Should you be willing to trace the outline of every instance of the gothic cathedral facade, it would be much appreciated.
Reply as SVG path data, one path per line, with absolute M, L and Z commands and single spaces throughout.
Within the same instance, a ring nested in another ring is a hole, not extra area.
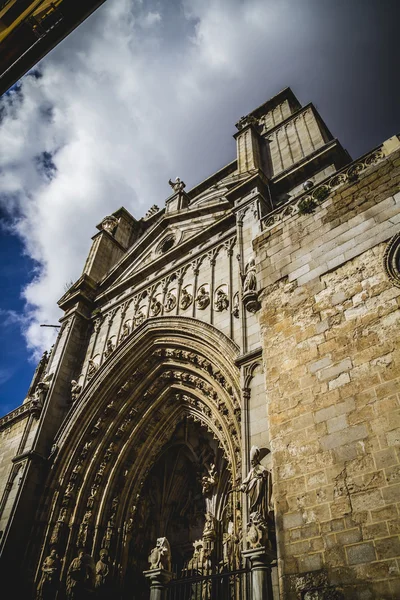
M 400 385 L 400 141 L 396 135 L 354 162 L 329 131 L 312 103 L 302 107 L 289 87 L 243 118 L 236 125 L 237 158 L 189 191 L 182 179 L 170 180 L 171 192 L 162 209 L 154 206 L 138 221 L 123 207 L 100 222 L 81 276 L 58 302 L 64 313 L 56 343 L 40 362 L 24 403 L 0 419 L 0 520 L 1 582 L 27 599 L 230 599 L 391 599 L 400 598 Z

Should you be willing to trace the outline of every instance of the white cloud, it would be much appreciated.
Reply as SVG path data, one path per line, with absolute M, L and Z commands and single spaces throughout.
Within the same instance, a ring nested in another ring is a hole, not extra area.
M 115 0 L 106 3 L 40 63 L 40 78 L 26 76 L 19 91 L 8 94 L 2 101 L 3 115 L 0 127 L 0 199 L 12 219 L 13 227 L 25 244 L 26 251 L 37 263 L 37 268 L 23 293 L 27 303 L 24 317 L 27 345 L 38 353 L 51 344 L 53 331 L 39 327 L 39 323 L 56 323 L 59 316 L 56 301 L 63 294 L 65 282 L 79 277 L 97 223 L 106 215 L 123 205 L 139 219 L 151 204 L 161 205 L 169 193 L 168 178 L 180 175 L 190 187 L 234 158 L 235 146 L 232 137 L 235 120 L 290 83 L 298 67 L 298 57 L 289 60 L 282 50 L 287 39 L 295 49 L 300 44 L 308 48 L 314 25 L 310 4 L 286 0 L 184 0 L 182 4 L 128 0 Z M 304 12 L 304 26 L 299 28 L 300 15 Z

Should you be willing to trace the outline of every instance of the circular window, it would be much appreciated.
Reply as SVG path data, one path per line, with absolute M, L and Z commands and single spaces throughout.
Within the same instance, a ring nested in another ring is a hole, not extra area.
M 162 253 L 166 253 L 168 251 L 174 246 L 175 242 L 175 236 L 172 234 L 163 239 L 158 248 L 158 252 L 162 254 Z

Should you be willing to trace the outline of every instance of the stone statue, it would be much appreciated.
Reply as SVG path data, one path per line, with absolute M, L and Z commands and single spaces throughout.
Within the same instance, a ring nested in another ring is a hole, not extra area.
M 73 559 L 68 569 L 66 583 L 66 596 L 67 600 L 84 600 L 86 596 L 92 593 L 94 588 L 95 572 L 94 562 L 92 558 L 89 554 L 85 554 L 83 550 L 80 550 L 77 557 Z
M 98 366 L 94 361 L 94 359 L 89 359 L 88 363 L 87 378 L 89 380 L 94 376 L 98 368 Z
M 249 518 L 247 539 L 252 547 L 258 547 L 264 545 L 267 539 L 268 523 L 271 519 L 272 505 L 272 487 L 271 474 L 260 462 L 260 451 L 258 447 L 252 446 L 250 453 L 251 468 L 247 476 L 243 481 L 241 486 L 241 490 L 246 493 L 249 499 Z
M 129 336 L 130 332 L 130 328 L 128 323 L 126 321 L 123 325 L 122 332 L 120 338 L 120 343 L 126 339 Z
M 106 349 L 104 353 L 104 357 L 107 358 L 111 355 L 115 348 L 115 346 L 112 340 L 113 339 L 108 339 L 106 345 Z
M 218 475 L 215 464 L 211 462 L 211 464 L 207 470 L 208 474 L 202 477 L 202 491 L 204 495 L 209 494 L 218 481 Z
M 161 569 L 161 568 L 170 571 L 171 569 L 171 555 L 170 546 L 168 540 L 164 537 L 162 537 L 157 539 L 156 547 L 152 550 L 149 556 L 150 570 Z
M 191 305 L 193 300 L 193 296 L 188 292 L 186 288 L 183 288 L 181 292 L 180 309 L 185 310 Z
M 151 301 L 150 308 L 151 313 L 153 316 L 157 316 L 161 311 L 161 302 L 154 297 L 153 297 Z
M 54 600 L 58 588 L 59 580 L 59 576 L 61 568 L 61 561 L 60 561 L 55 548 L 50 550 L 50 555 L 45 558 L 42 567 L 42 574 L 37 589 L 36 600 Z
M 198 291 L 196 298 L 196 303 L 199 309 L 203 310 L 204 309 L 209 305 L 210 299 L 209 293 L 206 289 L 205 286 L 201 286 Z
M 203 531 L 203 540 L 206 541 L 211 541 L 215 540 L 216 536 L 215 527 L 215 519 L 213 515 L 209 512 L 207 512 L 205 516 L 205 523 Z
M 45 376 L 36 386 L 32 400 L 33 403 L 36 408 L 42 408 L 44 404 L 44 401 L 50 386 L 50 382 L 53 375 L 52 373 Z
M 183 190 L 186 186 L 184 182 L 178 177 L 177 176 L 175 182 L 173 182 L 170 178 L 168 184 L 173 188 L 173 189 L 175 193 L 178 193 L 183 191 Z
M 145 317 L 144 313 L 140 310 L 139 310 L 135 313 L 134 318 L 134 324 L 136 327 L 140 325 L 144 322 L 145 318 Z
M 222 289 L 218 289 L 216 293 L 215 298 L 215 309 L 219 312 L 221 312 L 227 309 L 229 305 L 229 300 L 227 295 Z
M 250 256 L 246 266 L 245 272 L 245 276 L 243 286 L 243 293 L 250 292 L 255 292 L 257 288 L 256 271 L 255 261 L 254 256 Z
M 72 380 L 71 383 L 71 398 L 72 402 L 75 402 L 77 400 L 82 389 L 82 387 L 76 380 Z
M 165 305 L 165 310 L 168 312 L 172 311 L 175 308 L 176 304 L 176 297 L 172 292 L 168 292 L 166 296 Z
M 119 222 L 119 221 L 115 216 L 111 215 L 109 215 L 104 218 L 100 225 L 102 229 L 110 233 L 111 234 L 113 234 Z
M 258 512 L 267 520 L 272 509 L 271 503 L 272 489 L 271 474 L 260 462 L 260 449 L 256 446 L 252 446 L 250 453 L 251 468 L 247 476 L 243 481 L 241 486 L 241 490 L 246 493 L 249 499 L 249 513 Z
M 103 549 L 100 552 L 100 558 L 96 564 L 95 571 L 95 587 L 97 591 L 103 590 L 107 582 L 107 578 L 109 574 L 108 555 L 107 550 Z

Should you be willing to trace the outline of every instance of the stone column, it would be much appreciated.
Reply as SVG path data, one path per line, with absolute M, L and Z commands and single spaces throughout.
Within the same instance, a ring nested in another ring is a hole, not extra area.
M 263 547 L 255 548 L 242 551 L 242 556 L 250 561 L 251 569 L 251 585 L 252 589 L 251 596 L 251 600 L 272 600 L 273 598 L 271 574 L 271 563 L 273 559 L 272 555 L 269 554 L 270 551 L 264 546 Z
M 167 586 L 172 577 L 172 573 L 162 568 L 149 570 L 143 572 L 144 576 L 149 580 L 150 586 L 150 600 L 166 600 L 166 594 Z

